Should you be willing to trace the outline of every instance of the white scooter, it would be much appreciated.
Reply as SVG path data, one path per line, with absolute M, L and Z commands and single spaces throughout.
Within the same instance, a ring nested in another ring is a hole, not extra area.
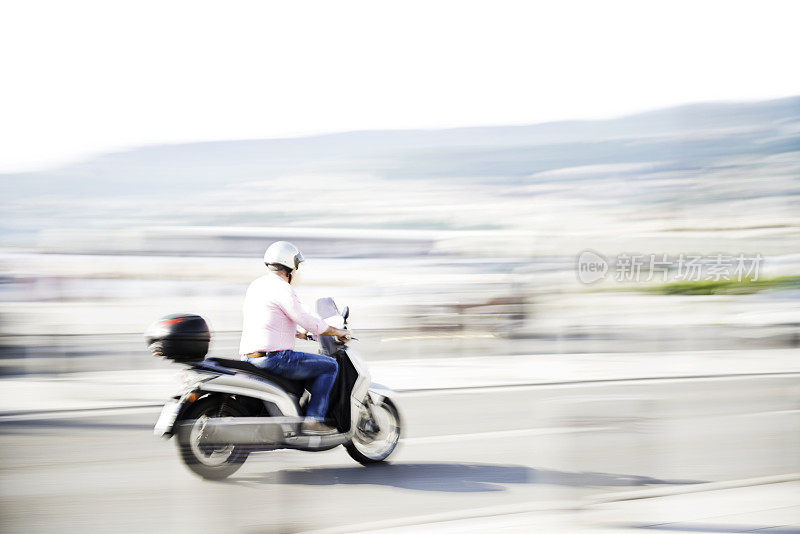
M 315 452 L 343 445 L 351 457 L 365 466 L 385 461 L 397 447 L 401 433 L 401 421 L 392 391 L 372 382 L 365 362 L 351 347 L 330 336 L 318 336 L 321 353 L 336 359 L 339 365 L 339 372 L 332 392 L 326 422 L 337 428 L 337 434 L 307 435 L 300 430 L 309 396 L 303 382 L 285 379 L 239 359 L 205 358 L 211 334 L 205 321 L 197 315 L 178 315 L 165 318 L 153 324 L 145 335 L 152 353 L 188 366 L 182 391 L 167 401 L 156 424 L 154 434 L 167 438 L 176 436 L 181 458 L 192 471 L 204 478 L 217 480 L 228 477 L 239 469 L 250 453 L 280 449 L 296 449 Z M 340 312 L 331 298 L 317 300 L 317 313 L 333 326 L 345 329 L 350 309 Z

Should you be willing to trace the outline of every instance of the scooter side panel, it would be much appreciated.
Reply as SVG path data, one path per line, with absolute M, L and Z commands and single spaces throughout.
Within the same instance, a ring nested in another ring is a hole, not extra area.
M 234 375 L 222 375 L 199 385 L 200 391 L 217 392 L 242 395 L 257 398 L 267 402 L 271 402 L 275 404 L 284 416 L 299 416 L 297 403 L 279 387 L 264 380 L 253 379 L 247 375 L 236 374 Z

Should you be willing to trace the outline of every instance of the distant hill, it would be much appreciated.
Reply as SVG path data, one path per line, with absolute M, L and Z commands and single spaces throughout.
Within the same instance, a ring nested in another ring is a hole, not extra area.
M 615 219 L 622 204 L 634 211 L 642 206 L 679 207 L 767 196 L 794 203 L 800 194 L 796 164 L 800 155 L 800 96 L 764 102 L 696 104 L 608 120 L 556 122 L 532 125 L 396 131 L 363 131 L 290 139 L 248 140 L 150 146 L 102 156 L 47 172 L 0 174 L 0 229 L 3 242 L 25 243 L 47 228 L 124 228 L 152 224 L 272 226 L 294 225 L 430 228 L 558 228 L 564 226 L 542 219 L 557 201 Z M 567 211 L 555 209 L 552 216 L 566 216 Z M 769 184 L 753 182 L 769 175 Z

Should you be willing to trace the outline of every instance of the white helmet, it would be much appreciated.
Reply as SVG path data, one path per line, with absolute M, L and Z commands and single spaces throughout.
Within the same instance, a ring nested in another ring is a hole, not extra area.
M 278 241 L 269 246 L 264 255 L 264 262 L 266 265 L 275 264 L 281 265 L 289 269 L 290 272 L 298 268 L 300 264 L 304 261 L 302 254 L 296 246 L 286 241 Z

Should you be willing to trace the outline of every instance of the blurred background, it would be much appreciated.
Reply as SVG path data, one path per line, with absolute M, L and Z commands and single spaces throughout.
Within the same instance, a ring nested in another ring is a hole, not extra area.
M 299 7 L 236 3 L 227 8 L 181 3 L 8 3 L 3 9 L 2 147 L 0 154 L 0 384 L 6 393 L 1 413 L 0 507 L 3 531 L 39 531 L 66 530 L 292 532 L 336 527 L 342 532 L 401 527 L 398 516 L 419 516 L 410 529 L 452 531 L 640 529 L 659 524 L 709 533 L 738 528 L 800 529 L 795 477 L 800 459 L 800 102 L 795 5 L 784 2 L 649 5 L 576 3 L 548 8 L 515 3 L 376 6 L 362 4 Z M 181 469 L 173 450 L 148 434 L 177 367 L 147 355 L 142 334 L 149 323 L 170 312 L 200 313 L 213 327 L 212 356 L 234 357 L 238 348 L 243 296 L 249 283 L 265 272 L 260 256 L 277 239 L 294 242 L 307 258 L 294 286 L 306 304 L 326 295 L 351 308 L 351 324 L 377 377 L 406 393 L 409 443 L 390 469 L 366 472 L 335 451 L 316 456 L 289 452 L 250 462 L 237 483 L 203 484 Z M 691 500 L 625 510 L 626 491 L 732 481 L 740 495 L 700 491 Z M 606 261 L 605 277 L 587 284 L 578 270 L 585 250 Z M 620 276 L 621 257 L 644 257 L 640 277 Z M 702 272 L 688 278 L 679 263 L 687 254 L 701 258 Z M 757 269 L 735 276 L 736 257 L 758 258 Z M 308 517 L 301 504 L 321 498 L 331 499 Z M 256 501 L 281 513 L 256 514 Z M 157 496 L 168 472 L 167 500 Z
M 293 139 L 161 145 L 108 154 L 52 170 L 2 175 L 2 286 L 2 372 L 7 375 L 140 367 L 156 363 L 142 357 L 141 333 L 150 320 L 182 310 L 206 316 L 215 329 L 215 353 L 236 354 L 243 296 L 249 282 L 264 273 L 261 257 L 268 243 L 283 239 L 297 244 L 307 257 L 296 286 L 311 307 L 315 298 L 330 295 L 351 306 L 360 335 L 377 358 L 418 357 L 425 354 L 454 355 L 602 352 L 795 347 L 800 343 L 800 157 L 800 96 L 754 103 L 696 104 L 606 120 L 559 122 L 538 125 L 415 131 L 359 132 Z M 643 255 L 642 277 L 621 282 L 613 271 L 600 284 L 582 284 L 576 270 L 579 253 L 589 248 L 611 259 L 622 253 Z M 681 253 L 713 259 L 720 254 L 764 259 L 744 280 L 731 271 L 721 280 L 706 272 L 691 279 L 677 271 Z M 670 275 L 649 277 L 649 256 L 665 257 Z

